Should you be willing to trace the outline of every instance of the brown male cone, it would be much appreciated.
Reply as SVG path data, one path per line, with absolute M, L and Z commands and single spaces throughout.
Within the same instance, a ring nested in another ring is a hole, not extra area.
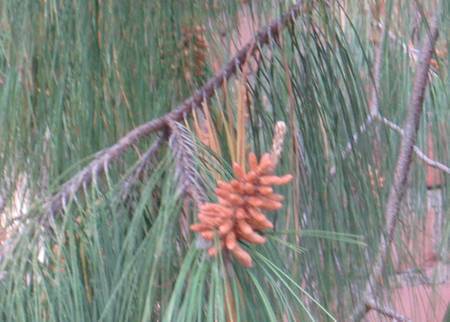
M 191 230 L 198 233 L 207 240 L 213 240 L 216 234 L 221 241 L 219 247 L 228 251 L 245 267 L 252 267 L 252 260 L 249 254 L 240 246 L 238 240 L 253 244 L 262 244 L 266 242 L 266 238 L 258 233 L 268 229 L 273 228 L 273 224 L 269 221 L 262 211 L 273 211 L 282 208 L 283 195 L 274 193 L 272 186 L 277 185 L 283 185 L 289 183 L 292 179 L 291 175 L 278 176 L 274 175 L 277 159 L 273 154 L 266 153 L 260 158 L 259 163 L 255 154 L 251 152 L 248 157 L 249 171 L 245 172 L 241 165 L 234 162 L 233 167 L 234 179 L 229 182 L 219 181 L 216 190 L 216 194 L 218 198 L 218 203 L 206 203 L 200 206 L 199 223 L 191 225 Z M 215 256 L 219 250 L 214 246 L 208 249 L 208 255 Z

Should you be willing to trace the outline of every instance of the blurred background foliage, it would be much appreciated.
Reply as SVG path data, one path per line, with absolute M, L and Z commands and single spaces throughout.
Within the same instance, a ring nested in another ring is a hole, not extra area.
M 0 262 L 0 319 L 6 321 L 310 321 L 346 320 L 367 279 L 384 224 L 384 210 L 401 136 L 379 123 L 370 123 L 361 134 L 361 127 L 367 120 L 373 84 L 374 53 L 388 28 L 383 48 L 378 110 L 382 115 L 401 126 L 409 103 L 417 57 L 435 1 L 305 1 L 297 19 L 259 51 L 230 81 L 218 88 L 209 102 L 179 122 L 184 128 L 181 145 L 191 149 L 187 160 L 180 160 L 164 141 L 149 163 L 141 160 L 150 145 L 165 134 L 153 134 L 140 141 L 113 163 L 105 165 L 107 171 L 77 193 L 49 226 L 41 226 L 42 203 L 102 150 L 111 145 L 135 127 L 167 113 L 214 75 L 255 31 L 287 11 L 293 1 L 135 0 L 58 1 L 50 0 L 1 1 L 0 7 L 0 188 L 3 207 L 2 227 L 8 232 Z M 179 182 L 195 183 L 211 201 L 215 198 L 214 189 L 217 178 L 230 178 L 230 167 L 238 144 L 259 155 L 270 150 L 275 121 L 285 121 L 288 131 L 278 173 L 292 173 L 294 182 L 278 190 L 287 198 L 283 209 L 269 216 L 276 226 L 265 245 L 247 248 L 256 264 L 248 270 L 222 256 L 210 260 L 187 227 L 196 220 L 197 205 L 184 195 Z M 417 145 L 445 164 L 449 164 L 449 122 L 448 33 L 442 32 L 435 57 Z M 414 160 L 409 191 L 402 211 L 407 219 L 426 215 L 426 168 L 420 160 Z M 396 260 L 407 263 L 414 259 L 403 244 L 414 240 L 414 232 L 403 232 L 397 242 L 403 251 Z M 444 213 L 448 213 L 448 176 L 442 176 Z M 179 162 L 190 163 L 191 174 L 176 171 Z M 394 267 L 388 268 L 383 286 L 389 289 Z M 448 26 L 448 9 L 444 5 L 442 29 Z M 448 247 L 448 227 L 444 228 L 442 247 Z M 357 142 L 347 147 L 355 133 L 359 133 Z M 133 171 L 143 165 L 138 176 Z

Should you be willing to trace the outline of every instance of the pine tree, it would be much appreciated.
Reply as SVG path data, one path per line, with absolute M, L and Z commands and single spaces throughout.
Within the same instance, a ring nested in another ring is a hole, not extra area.
M 379 303 L 391 303 L 387 294 L 379 294 L 379 287 L 392 288 L 393 260 L 409 261 L 392 257 L 389 251 L 399 233 L 399 218 L 423 215 L 426 191 L 423 161 L 443 174 L 443 194 L 447 197 L 448 155 L 448 72 L 442 45 L 433 53 L 441 10 L 434 2 L 424 9 L 419 23 L 409 16 L 393 21 L 399 9 L 392 1 L 326 1 L 289 1 L 123 0 L 67 1 L 4 0 L 0 5 L 0 216 L 0 321 L 348 321 L 352 315 L 357 321 L 370 309 L 381 311 Z M 426 146 L 429 124 L 436 125 L 435 157 L 440 162 L 421 156 L 420 146 Z M 401 181 L 398 154 L 408 156 Z M 427 117 L 405 118 L 407 114 L 423 108 Z M 388 204 L 404 200 L 405 207 L 393 209 Z M 412 30 L 417 42 L 404 46 Z M 418 12 L 412 4 L 407 10 Z M 250 30 L 252 38 L 243 39 Z

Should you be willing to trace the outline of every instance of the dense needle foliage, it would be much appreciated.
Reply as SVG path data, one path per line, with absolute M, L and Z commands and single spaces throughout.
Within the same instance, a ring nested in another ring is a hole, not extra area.
M 0 321 L 321 321 L 346 320 L 367 279 L 384 224 L 384 209 L 401 136 L 379 122 L 367 123 L 372 89 L 375 48 L 385 39 L 378 106 L 380 114 L 401 125 L 408 105 L 417 60 L 405 48 L 412 30 L 420 40 L 426 32 L 431 2 L 421 7 L 424 18 L 418 23 L 408 14 L 392 22 L 400 7 L 386 0 L 386 9 L 379 17 L 371 8 L 384 1 L 305 1 L 295 21 L 287 23 L 278 35 L 258 45 L 255 55 L 194 112 L 175 122 L 179 132 L 168 140 L 170 129 L 147 135 L 93 175 L 91 180 L 65 198 L 62 210 L 49 215 L 45 201 L 60 190 L 63 184 L 106 149 L 139 125 L 166 114 L 218 72 L 218 67 L 226 63 L 242 45 L 243 34 L 255 31 L 288 11 L 292 1 L 135 0 L 131 1 L 3 0 L 0 6 L 0 202 L 4 202 L 2 223 L 11 238 L 0 247 Z M 275 228 L 265 232 L 265 245 L 241 244 L 254 260 L 250 270 L 224 256 L 209 257 L 201 240 L 188 227 L 197 221 L 199 202 L 216 202 L 214 189 L 218 180 L 230 181 L 232 163 L 253 151 L 259 156 L 271 149 L 274 125 L 278 121 L 286 122 L 287 132 L 276 175 L 293 174 L 292 183 L 276 189 L 284 196 L 284 207 L 267 215 Z M 448 56 L 436 56 L 417 145 L 425 150 L 432 143 L 436 160 L 450 164 L 448 145 L 449 129 Z M 403 212 L 411 218 L 425 215 L 425 166 L 415 160 Z M 444 211 L 448 211 L 448 176 L 444 176 Z M 380 31 L 377 22 L 383 22 L 396 32 L 394 36 Z M 440 48 L 449 50 L 449 34 L 441 36 Z M 401 261 L 410 261 L 410 253 L 400 254 Z M 402 10 L 414 10 L 406 2 Z M 385 277 L 393 273 L 390 266 Z

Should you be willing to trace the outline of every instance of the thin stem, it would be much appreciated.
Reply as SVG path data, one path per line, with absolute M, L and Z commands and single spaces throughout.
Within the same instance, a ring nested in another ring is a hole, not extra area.
M 397 225 L 399 221 L 399 208 L 407 187 L 407 179 L 410 171 L 414 149 L 421 117 L 425 92 L 428 83 L 431 58 L 434 50 L 438 35 L 438 30 L 439 10 L 435 10 L 429 34 L 426 38 L 420 54 L 420 57 L 414 81 L 412 94 L 407 116 L 405 122 L 401 145 L 393 180 L 385 210 L 386 225 L 385 226 L 385 235 L 381 236 L 379 248 L 374 263 L 370 266 L 374 268 L 370 275 L 363 294 L 362 299 L 356 306 L 352 316 L 349 321 L 359 321 L 363 318 L 367 311 L 366 306 L 369 300 L 373 298 L 372 294 L 375 294 L 377 290 L 380 286 L 379 282 L 382 278 L 383 273 L 385 269 L 389 251 L 394 237 Z
M 411 322 L 411 320 L 403 315 L 388 307 L 379 305 L 374 301 L 368 301 L 368 303 L 366 303 L 366 309 L 369 310 L 373 310 L 387 317 L 399 322 Z
M 450 174 L 450 167 L 438 161 L 432 159 L 427 156 L 420 148 L 415 145 L 414 145 L 413 149 L 417 157 L 421 160 L 427 165 L 434 168 L 438 169 L 448 174 Z M 393 130 L 397 132 L 402 136 L 404 136 L 404 132 L 402 128 L 393 122 L 386 118 L 378 115 L 377 119 L 387 126 Z
M 159 150 L 165 140 L 164 136 L 159 136 L 155 141 L 149 148 L 142 156 L 137 164 L 133 170 L 123 181 L 121 187 L 121 194 L 124 198 L 128 195 L 131 189 L 135 184 L 143 176 L 145 172 L 151 165 L 154 158 L 156 154 Z

